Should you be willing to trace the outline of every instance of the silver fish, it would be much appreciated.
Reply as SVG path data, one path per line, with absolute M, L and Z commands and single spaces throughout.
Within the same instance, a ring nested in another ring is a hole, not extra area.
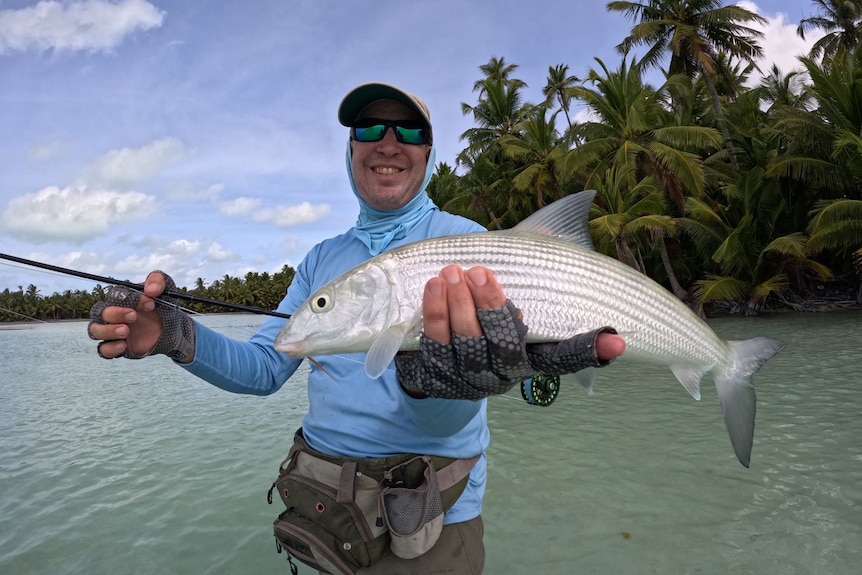
M 422 326 L 421 303 L 425 283 L 447 265 L 455 263 L 466 269 L 479 264 L 493 270 L 507 297 L 523 312 L 528 342 L 559 341 L 602 326 L 613 326 L 627 342 L 624 356 L 669 366 L 676 378 L 694 398 L 700 400 L 700 380 L 708 372 L 713 376 L 733 448 L 742 465 L 749 467 L 753 439 L 756 399 L 751 377 L 785 345 L 778 339 L 759 337 L 738 341 L 722 341 L 709 326 L 668 290 L 625 264 L 594 251 L 589 233 L 588 214 L 596 192 L 588 191 L 566 197 L 538 211 L 510 230 L 447 236 L 423 240 L 382 253 L 338 277 L 313 294 L 294 313 L 275 339 L 275 348 L 295 358 L 366 351 L 365 372 L 374 379 L 385 371 L 399 350 L 417 349 Z M 589 389 L 595 377 L 595 370 L 585 370 L 574 375 Z

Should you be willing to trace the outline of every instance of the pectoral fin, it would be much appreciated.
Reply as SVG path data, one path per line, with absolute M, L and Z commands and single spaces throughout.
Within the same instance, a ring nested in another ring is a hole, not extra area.
M 389 326 L 373 343 L 366 355 L 365 368 L 366 374 L 373 379 L 381 376 L 386 370 L 400 348 L 405 338 L 422 321 L 421 310 L 417 310 L 410 322 L 405 322 Z
M 365 371 L 369 378 L 377 378 L 381 376 L 394 358 L 404 338 L 406 332 L 395 327 L 391 327 L 382 333 L 372 345 L 367 354 L 365 362 Z

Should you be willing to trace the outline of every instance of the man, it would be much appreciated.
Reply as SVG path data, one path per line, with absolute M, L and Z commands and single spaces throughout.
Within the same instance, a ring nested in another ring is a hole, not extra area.
M 397 550 L 395 543 L 378 557 L 358 559 L 360 566 L 342 564 L 357 557 L 352 544 L 321 552 L 306 540 L 278 537 L 290 553 L 324 571 L 374 574 L 415 573 L 481 573 L 484 565 L 483 527 L 480 512 L 486 481 L 485 451 L 489 441 L 485 397 L 506 391 L 534 370 L 530 363 L 539 353 L 562 373 L 605 363 L 622 353 L 625 343 L 607 327 L 557 344 L 526 347 L 521 340 L 521 356 L 470 372 L 453 359 L 462 348 L 480 349 L 483 356 L 494 355 L 496 343 L 485 336 L 482 326 L 508 322 L 521 330 L 517 313 L 488 269 L 448 266 L 426 284 L 423 301 L 424 334 L 421 353 L 396 357 L 396 366 L 374 381 L 365 376 L 362 353 L 319 357 L 308 378 L 309 407 L 288 464 L 279 480 L 284 479 L 308 453 L 313 466 L 324 460 L 339 470 L 355 465 L 417 454 L 439 457 L 437 471 L 453 462 L 452 481 L 440 480 L 439 490 L 445 495 L 457 483 L 456 501 L 443 505 L 442 526 L 423 547 Z M 278 311 L 289 314 L 327 282 L 378 253 L 409 242 L 444 235 L 484 231 L 477 223 L 440 211 L 425 193 L 434 169 L 435 154 L 429 110 L 420 98 L 390 84 L 362 84 L 347 94 L 339 107 L 338 120 L 351 130 L 347 153 L 348 176 L 361 208 L 356 225 L 342 235 L 321 242 L 304 258 Z M 270 394 L 278 390 L 302 362 L 274 351 L 273 342 L 285 320 L 271 317 L 248 342 L 235 341 L 214 332 L 169 305 L 153 301 L 174 283 L 160 271 L 148 275 L 142 296 L 114 287 L 107 301 L 93 306 L 89 336 L 102 341 L 97 348 L 100 356 L 138 358 L 162 352 L 211 384 L 235 393 Z M 322 523 L 331 503 L 315 502 L 320 517 L 310 519 Z M 298 497 L 295 489 L 283 488 L 282 497 Z M 416 536 L 407 532 L 407 547 L 416 543 Z M 370 529 L 384 529 L 380 516 Z M 386 510 L 386 523 L 399 519 Z M 432 525 L 432 514 L 419 527 Z M 428 365 L 436 352 L 435 369 Z M 380 484 L 395 484 L 391 476 Z M 305 547 L 313 561 L 301 555 Z M 345 559 L 345 549 L 354 554 Z

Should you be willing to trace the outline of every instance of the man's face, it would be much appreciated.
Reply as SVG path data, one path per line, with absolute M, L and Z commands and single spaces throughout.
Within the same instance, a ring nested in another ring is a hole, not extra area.
M 379 210 L 393 210 L 406 205 L 415 195 L 424 180 L 430 145 L 403 144 L 397 141 L 393 129 L 388 129 L 382 140 L 375 142 L 351 142 L 352 169 L 354 183 L 362 198 L 372 207 Z M 370 118 L 396 121 L 401 120 L 416 121 L 420 119 L 409 107 L 392 100 L 381 100 L 371 104 L 363 110 L 357 119 Z

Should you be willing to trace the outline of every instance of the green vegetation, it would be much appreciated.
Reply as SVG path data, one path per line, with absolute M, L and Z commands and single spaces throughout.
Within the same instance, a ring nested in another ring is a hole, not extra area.
M 22 286 L 16 291 L 5 290 L 0 293 L 0 322 L 25 321 L 31 317 L 42 320 L 87 319 L 92 305 L 97 301 L 104 300 L 106 288 L 98 285 L 90 291 L 70 290 L 43 297 L 36 286 L 31 284 L 25 290 Z M 206 298 L 258 307 L 268 310 L 274 310 L 282 299 L 295 274 L 295 270 L 289 266 L 283 266 L 282 270 L 276 274 L 249 272 L 242 278 L 235 278 L 228 275 L 205 286 L 203 278 L 198 278 L 193 289 L 182 287 L 179 291 Z M 225 309 L 196 302 L 182 302 L 183 307 L 201 313 L 212 313 L 225 312 Z
M 467 144 L 453 165 L 439 164 L 428 191 L 442 209 L 472 218 L 491 229 L 507 229 L 550 201 L 586 188 L 598 191 L 590 225 L 599 250 L 642 271 L 700 309 L 754 313 L 764 308 L 821 309 L 821 300 L 862 301 L 862 38 L 862 0 L 814 0 L 815 14 L 799 22 L 798 34 L 820 30 L 826 34 L 800 62 L 800 71 L 785 72 L 773 66 L 756 86 L 748 80 L 761 53 L 760 36 L 750 25 L 763 19 L 723 0 L 647 0 L 641 2 L 611 1 L 606 8 L 627 17 L 634 27 L 618 46 L 622 58 L 616 65 L 597 60 L 584 79 L 573 76 L 565 63 L 549 67 L 543 102 L 531 103 L 524 100 L 525 82 L 515 77 L 518 66 L 496 57 L 478 68 L 484 76 L 474 84 L 475 102 L 461 107 L 475 122 L 460 138 Z M 244 280 L 227 276 L 207 287 L 201 279 L 191 292 L 207 297 L 273 309 L 284 294 L 294 271 L 286 266 L 279 275 L 248 274 Z M 87 316 L 90 305 L 104 294 L 101 285 L 91 292 L 66 292 L 43 298 L 33 286 L 0 294 L 0 307 L 43 320 Z M 658 87 L 646 81 L 649 70 L 657 70 L 665 81 Z M 629 54 L 635 46 L 647 49 L 640 59 Z M 0 321 L 21 319 L 0 309 Z
M 631 19 L 631 34 L 617 46 L 623 58 L 615 66 L 598 59 L 583 80 L 571 75 L 565 63 L 549 67 L 542 103 L 524 101 L 525 83 L 515 76 L 518 66 L 495 57 L 479 69 L 486 77 L 475 83 L 476 104 L 461 104 L 477 125 L 461 135 L 467 146 L 452 166 L 440 164 L 429 191 L 442 208 L 476 219 L 490 229 L 508 228 L 553 199 L 584 189 L 599 191 L 590 224 L 599 250 L 644 272 L 699 308 L 750 313 L 769 307 L 819 310 L 823 299 L 862 303 L 862 49 L 862 0 L 815 0 L 816 14 L 801 21 L 798 34 L 820 29 L 827 34 L 800 63 L 800 70 L 784 73 L 773 66 L 759 84 L 753 86 L 750 77 L 761 51 L 759 33 L 749 26 L 763 19 L 743 8 L 717 0 L 655 0 L 638 2 L 612 1 L 606 7 Z M 664 80 L 660 87 L 648 84 L 646 72 L 657 69 Z M 639 59 L 628 53 L 634 46 L 647 49 Z

